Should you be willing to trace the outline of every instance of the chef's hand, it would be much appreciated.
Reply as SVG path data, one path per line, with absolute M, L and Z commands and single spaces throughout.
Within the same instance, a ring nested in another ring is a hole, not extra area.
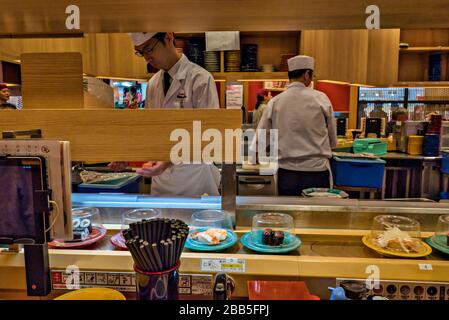
M 150 177 L 157 176 L 161 174 L 168 168 L 173 165 L 172 164 L 171 162 L 167 162 L 159 161 L 157 162 L 148 162 L 144 164 L 143 165 L 141 169 L 136 170 L 136 173 L 145 177 Z
M 129 163 L 127 162 L 112 162 L 108 164 L 108 168 L 112 170 L 117 172 L 118 171 L 122 171 L 126 169 L 128 167 Z

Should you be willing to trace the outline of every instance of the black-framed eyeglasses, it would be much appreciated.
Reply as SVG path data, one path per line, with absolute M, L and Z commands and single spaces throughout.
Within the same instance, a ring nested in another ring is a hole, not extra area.
M 154 52 L 153 51 L 158 44 L 159 42 L 158 40 L 155 45 L 154 45 L 150 48 L 149 49 L 147 45 L 143 50 L 137 50 L 135 51 L 135 55 L 139 57 L 144 57 L 145 54 L 150 55 Z

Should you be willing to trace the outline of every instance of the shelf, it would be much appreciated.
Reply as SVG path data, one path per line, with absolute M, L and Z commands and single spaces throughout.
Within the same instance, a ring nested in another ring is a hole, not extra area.
M 437 87 L 449 87 L 449 81 L 403 81 L 393 84 L 394 87 L 424 87 L 428 88 Z
M 225 79 L 223 80 L 245 81 L 264 81 L 262 80 L 271 81 L 288 81 L 288 72 L 220 72 L 218 73 L 212 73 L 212 74 L 216 80 L 220 80 Z
M 438 52 L 449 52 L 449 46 L 437 46 L 435 47 L 416 47 L 400 48 L 400 52 L 405 53 L 419 53 Z
M 215 73 L 213 72 L 211 73 L 216 81 L 265 81 L 288 81 L 288 72 L 219 72 Z M 156 74 L 148 74 L 148 79 L 136 78 L 125 78 L 110 76 L 96 76 L 96 78 L 103 79 L 111 79 L 123 81 L 146 81 Z
M 277 92 L 282 92 L 286 91 L 287 88 L 264 88 L 267 89 L 268 91 Z

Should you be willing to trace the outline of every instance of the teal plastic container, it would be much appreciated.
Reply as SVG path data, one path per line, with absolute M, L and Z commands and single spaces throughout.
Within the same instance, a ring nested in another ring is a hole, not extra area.
M 387 142 L 382 142 L 380 139 L 376 138 L 366 138 L 362 139 L 355 139 L 353 145 L 353 152 L 356 153 L 367 153 L 379 156 L 388 154 L 387 153 Z

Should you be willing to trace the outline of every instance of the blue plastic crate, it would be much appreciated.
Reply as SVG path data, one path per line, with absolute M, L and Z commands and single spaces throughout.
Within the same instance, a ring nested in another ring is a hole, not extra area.
M 373 188 L 381 188 L 383 185 L 383 181 L 385 165 L 386 161 L 379 159 L 364 159 L 344 158 L 334 157 L 332 165 L 332 168 L 334 180 L 334 184 L 337 186 L 364 187 Z
M 449 174 L 449 151 L 443 151 L 442 154 L 442 160 L 441 171 L 446 174 Z
M 83 193 L 140 193 L 140 186 L 141 176 L 137 175 L 127 179 L 117 184 L 110 185 L 110 184 L 93 184 L 82 183 L 77 186 L 76 192 Z

